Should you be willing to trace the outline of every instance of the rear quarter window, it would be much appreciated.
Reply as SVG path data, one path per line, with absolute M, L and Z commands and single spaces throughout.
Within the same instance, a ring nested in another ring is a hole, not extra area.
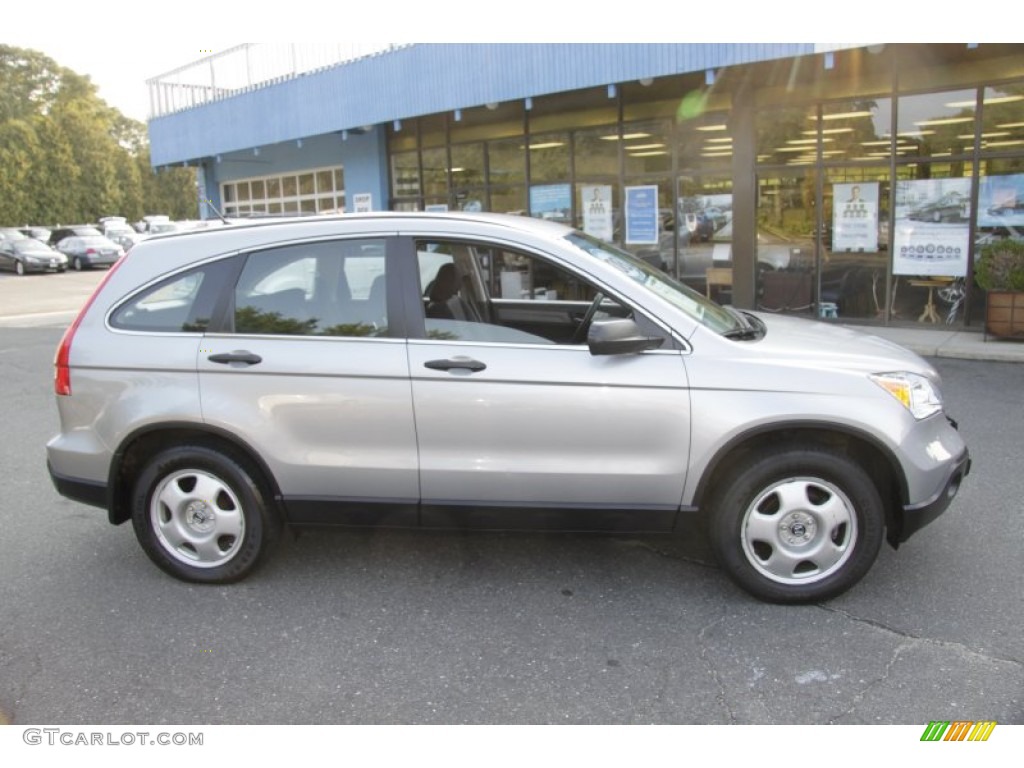
M 223 260 L 196 268 L 163 280 L 138 294 L 116 309 L 110 320 L 112 327 L 123 330 L 149 332 L 205 332 L 210 324 L 215 310 L 230 274 L 234 272 L 232 260 Z

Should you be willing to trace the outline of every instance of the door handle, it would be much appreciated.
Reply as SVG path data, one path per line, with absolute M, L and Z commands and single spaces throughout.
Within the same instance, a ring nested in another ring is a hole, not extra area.
M 242 363 L 248 365 L 255 365 L 261 362 L 262 358 L 258 355 L 244 350 L 240 350 L 229 353 L 220 353 L 209 355 L 208 360 L 215 363 L 225 364 L 236 363 Z
M 452 358 L 427 361 L 424 365 L 429 369 L 446 371 L 454 369 L 464 369 L 473 372 L 478 372 L 486 369 L 486 364 L 468 357 L 461 356 L 457 356 Z

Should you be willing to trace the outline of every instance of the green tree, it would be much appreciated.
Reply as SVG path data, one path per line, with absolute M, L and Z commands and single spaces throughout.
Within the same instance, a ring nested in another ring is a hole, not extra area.
M 194 170 L 182 168 L 156 173 L 149 164 L 148 142 L 145 125 L 124 116 L 101 100 L 91 79 L 63 67 L 42 53 L 0 44 L 0 202 L 0 224 L 8 225 L 69 223 L 92 221 L 103 215 L 122 215 L 134 220 L 148 213 L 165 213 L 175 218 L 193 218 L 198 211 Z

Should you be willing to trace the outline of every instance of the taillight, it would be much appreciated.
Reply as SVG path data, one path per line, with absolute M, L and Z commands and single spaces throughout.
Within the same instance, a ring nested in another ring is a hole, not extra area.
M 122 262 L 118 260 L 109 269 L 81 309 L 75 319 L 65 331 L 57 349 L 55 357 L 55 366 L 54 389 L 56 396 L 67 396 L 71 395 L 70 367 L 69 362 L 71 346 L 75 333 L 88 310 L 105 285 Z
M 90 247 L 86 249 L 86 254 L 96 254 L 98 251 L 95 249 Z

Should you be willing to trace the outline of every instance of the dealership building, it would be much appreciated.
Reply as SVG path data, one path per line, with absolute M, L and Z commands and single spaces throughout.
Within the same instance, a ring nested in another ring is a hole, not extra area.
M 979 328 L 985 301 L 973 278 L 975 253 L 987 241 L 1024 236 L 1024 44 L 885 44 L 854 46 L 802 44 L 417 44 L 371 48 L 314 44 L 246 44 L 149 79 L 151 156 L 154 167 L 195 167 L 201 218 L 292 215 L 365 210 L 454 210 L 508 212 L 559 220 L 613 242 L 699 289 L 741 307 L 857 322 Z

